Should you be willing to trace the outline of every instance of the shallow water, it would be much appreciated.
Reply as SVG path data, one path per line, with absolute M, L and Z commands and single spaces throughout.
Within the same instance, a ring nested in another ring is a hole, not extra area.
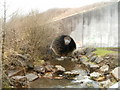
M 41 78 L 39 79 L 38 79 L 32 82 L 30 85 L 31 88 L 52 88 L 63 87 L 69 85 L 69 83 L 72 81 L 70 80 L 65 79 L 61 80 L 47 79 Z
M 49 88 L 62 87 L 69 85 L 71 82 L 71 80 L 64 79 L 60 80 L 50 79 L 41 78 L 36 80 L 32 82 L 31 81 L 30 87 L 33 88 Z M 66 71 L 73 70 L 75 66 L 75 63 L 73 62 L 69 59 L 66 59 L 62 61 L 54 60 L 50 60 L 49 62 L 53 65 L 59 65 L 63 66 L 66 70 Z

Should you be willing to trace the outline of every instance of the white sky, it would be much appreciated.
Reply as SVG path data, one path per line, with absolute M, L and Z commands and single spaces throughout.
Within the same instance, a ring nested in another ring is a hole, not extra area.
M 72 8 L 79 7 L 90 4 L 97 2 L 103 2 L 101 1 L 107 2 L 111 0 L 6 0 L 7 4 L 7 17 L 9 17 L 13 12 L 17 11 L 22 14 L 25 14 L 31 11 L 32 10 L 39 10 L 41 12 L 47 10 L 51 8 L 70 8 L 68 7 Z M 3 1 L 5 0 L 0 0 L 0 15 L 1 13 L 0 17 L 3 13 Z

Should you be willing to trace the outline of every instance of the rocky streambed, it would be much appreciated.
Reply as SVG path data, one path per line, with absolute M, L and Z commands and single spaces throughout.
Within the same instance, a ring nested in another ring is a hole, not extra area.
M 120 78 L 120 77 L 118 74 L 120 68 L 118 65 L 118 53 L 112 53 L 101 56 L 95 53 L 96 49 L 94 48 L 82 48 L 84 49 L 80 49 L 76 50 L 73 56 L 74 57 L 68 57 L 61 61 L 59 61 L 55 58 L 52 60 L 45 61 L 43 60 L 33 61 L 35 62 L 30 61 L 28 55 L 24 55 L 18 54 L 13 55 L 12 58 L 15 58 L 14 63 L 13 61 L 9 68 L 5 71 L 5 75 L 8 77 L 10 82 L 9 82 L 12 87 L 33 88 L 113 88 L 117 88 Z

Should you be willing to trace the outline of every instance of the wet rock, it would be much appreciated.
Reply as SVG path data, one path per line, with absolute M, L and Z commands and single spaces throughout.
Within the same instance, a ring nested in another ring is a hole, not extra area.
M 54 79 L 59 79 L 57 80 L 64 79 L 64 77 L 59 77 L 61 76 L 57 77 L 54 77 Z
M 52 65 L 46 65 L 45 68 L 46 72 L 50 72 L 51 71 L 55 72 L 54 66 Z
M 74 79 L 75 77 L 76 76 L 80 74 L 80 73 L 75 70 L 73 71 L 68 71 L 64 72 L 64 75 L 66 79 Z
M 94 72 L 90 74 L 90 77 L 94 78 L 95 77 L 96 78 L 101 76 L 101 74 L 97 72 Z
M 100 82 L 100 86 L 104 88 L 108 88 L 112 83 L 109 78 L 108 80 Z
M 39 73 L 45 73 L 45 70 L 44 66 L 34 66 L 34 71 L 35 71 Z
M 55 78 L 56 76 L 63 75 L 65 71 L 65 68 L 60 65 L 55 65 L 56 71 L 54 73 Z
M 98 81 L 102 81 L 106 79 L 105 76 L 99 76 L 101 77 L 93 78 L 92 77 L 93 80 Z
M 26 77 L 28 81 L 32 81 L 38 78 L 38 76 L 32 73 L 28 74 L 24 77 Z
M 108 71 L 109 70 L 109 66 L 107 65 L 102 65 L 104 66 L 100 67 L 100 70 L 104 72 Z
M 115 69 L 111 71 L 111 73 L 115 78 L 115 79 L 119 81 L 120 79 L 120 74 L 119 76 L 120 68 L 120 67 L 116 67 Z
M 53 77 L 53 73 L 49 72 L 50 73 L 44 73 L 46 74 L 42 77 L 52 79 Z
M 94 62 L 98 64 L 99 63 L 104 60 L 102 57 L 97 57 Z
M 91 62 L 94 62 L 96 60 L 97 56 L 92 56 L 90 59 Z
M 65 68 L 60 65 L 55 65 L 55 67 L 57 70 L 58 71 L 63 71 L 64 73 L 65 69 Z
M 89 62 L 87 67 L 88 67 L 90 72 L 92 72 L 98 69 L 99 67 L 99 65 L 91 63 L 92 62 Z
M 76 74 L 79 73 L 79 75 L 78 75 L 73 79 L 76 80 L 80 80 L 88 78 L 87 74 L 88 76 L 88 72 L 85 70 L 79 69 L 81 70 L 76 70 Z

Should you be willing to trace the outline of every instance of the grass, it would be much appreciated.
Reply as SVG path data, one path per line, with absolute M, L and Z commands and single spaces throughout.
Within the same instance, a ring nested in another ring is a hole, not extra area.
M 107 54 L 113 53 L 117 53 L 117 51 L 106 50 L 108 49 L 106 48 L 96 48 L 97 50 L 93 52 L 95 53 L 99 56 L 105 56 Z

